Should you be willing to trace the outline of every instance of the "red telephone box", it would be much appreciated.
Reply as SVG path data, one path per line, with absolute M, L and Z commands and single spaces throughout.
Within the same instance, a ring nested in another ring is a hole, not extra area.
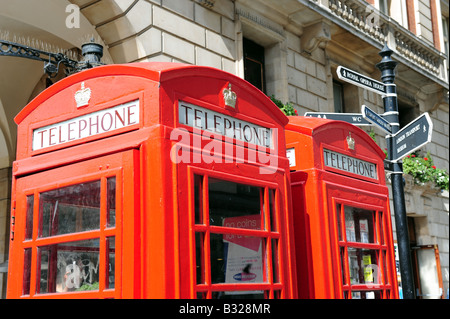
M 212 68 L 166 63 L 138 63 L 97 67 L 71 76 L 56 83 L 43 92 L 21 111 L 15 119 L 18 126 L 17 158 L 13 166 L 12 216 L 7 298 L 239 298 L 243 297 L 292 298 L 297 297 L 289 180 L 289 164 L 285 152 L 284 128 L 288 119 L 264 94 L 240 78 Z
M 354 298 L 368 299 L 379 298 L 399 298 L 397 285 L 388 190 L 385 184 L 384 163 L 385 154 L 367 134 L 356 126 L 345 122 L 305 117 L 290 117 L 286 130 L 287 153 L 290 160 L 295 235 L 296 261 L 299 297 L 315 299 Z

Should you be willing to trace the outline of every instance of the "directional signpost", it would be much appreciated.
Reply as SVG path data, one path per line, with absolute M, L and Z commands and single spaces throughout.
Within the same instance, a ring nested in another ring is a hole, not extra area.
M 337 72 L 338 78 L 342 80 L 353 84 L 374 92 L 382 95 L 386 95 L 386 87 L 383 83 L 370 78 L 356 72 L 347 68 L 338 65 Z
M 404 299 L 415 299 L 415 294 L 410 247 L 403 181 L 403 171 L 401 163 L 401 159 L 431 141 L 432 123 L 429 115 L 426 112 L 399 131 L 398 106 L 396 88 L 394 81 L 397 62 L 391 59 L 393 51 L 385 45 L 380 54 L 382 61 L 376 65 L 381 72 L 382 83 L 339 65 L 337 69 L 338 78 L 342 80 L 379 94 L 383 96 L 384 114 L 380 115 L 363 104 L 360 114 L 345 114 L 339 115 L 331 113 L 306 113 L 305 116 L 313 116 L 346 121 L 356 125 L 366 122 L 375 125 L 387 133 L 386 138 L 388 150 L 388 157 L 384 162 L 385 169 L 391 171 L 391 182 L 398 248 L 403 295 Z M 353 123 L 353 118 L 358 119 L 357 123 Z
M 376 65 L 381 72 L 382 83 L 340 65 L 337 69 L 337 74 L 339 79 L 379 94 L 383 96 L 384 114 L 380 115 L 363 104 L 361 114 L 351 113 L 333 113 L 307 112 L 303 116 L 316 117 L 344 121 L 358 126 L 369 125 L 374 125 L 387 133 L 386 138 L 388 150 L 388 158 L 383 161 L 385 169 L 391 171 L 391 180 L 395 219 L 397 232 L 397 237 L 403 293 L 404 299 L 415 299 L 415 293 L 408 230 L 403 182 L 403 172 L 400 160 L 404 157 L 431 141 L 432 123 L 429 115 L 426 112 L 399 131 L 398 106 L 396 88 L 394 83 L 396 62 L 391 59 L 392 51 L 386 45 L 380 53 L 382 61 Z
M 347 122 L 358 126 L 362 126 L 376 124 L 389 133 L 391 133 L 391 127 L 388 121 L 387 121 L 374 112 L 367 108 L 367 112 L 366 117 L 363 111 L 362 114 L 352 113 L 332 113 L 310 112 L 306 112 L 304 116 L 324 118 L 326 119 L 339 120 Z M 338 66 L 337 70 L 337 74 L 340 79 L 382 95 L 386 95 L 387 93 L 386 85 L 381 82 L 377 81 L 342 66 Z
M 386 133 L 391 134 L 392 132 L 392 127 L 390 123 L 385 119 L 369 108 L 365 105 L 362 105 L 361 112 L 363 118 L 374 124 L 386 132 Z
M 359 126 L 371 125 L 371 123 L 365 119 L 364 119 L 362 115 L 357 113 L 334 113 L 314 112 L 306 112 L 303 116 L 310 117 L 315 117 L 334 120 L 338 120 L 350 123 L 354 125 Z
M 393 143 L 394 147 L 393 152 L 393 159 L 390 161 L 398 161 L 407 155 L 422 147 L 424 145 L 431 141 L 433 124 L 430 117 L 428 113 L 424 113 L 399 131 L 393 136 Z

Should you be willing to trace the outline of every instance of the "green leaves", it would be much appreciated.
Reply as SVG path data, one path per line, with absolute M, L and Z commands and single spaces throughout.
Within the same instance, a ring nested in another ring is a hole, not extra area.
M 277 99 L 272 95 L 270 98 L 271 98 L 272 102 L 278 106 L 285 114 L 287 116 L 298 116 L 297 110 L 296 110 L 290 102 L 288 102 L 285 104 L 281 102 L 281 101 Z
M 449 176 L 446 170 L 438 169 L 434 164 L 429 152 L 428 152 L 426 156 L 422 157 L 419 156 L 415 153 L 408 155 L 403 161 L 403 171 L 405 174 L 409 174 L 414 177 L 415 183 L 423 185 L 428 182 L 434 183 L 442 190 L 449 190 Z

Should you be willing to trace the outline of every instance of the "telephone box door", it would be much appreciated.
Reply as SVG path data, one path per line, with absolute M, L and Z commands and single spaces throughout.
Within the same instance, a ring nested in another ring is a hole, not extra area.
M 13 215 L 15 222 L 12 229 L 9 275 L 8 298 L 39 297 L 46 298 L 133 298 L 137 289 L 134 278 L 140 272 L 136 267 L 141 264 L 135 260 L 134 249 L 136 233 L 134 225 L 138 216 L 134 216 L 137 192 L 134 179 L 137 156 L 137 151 L 131 150 L 60 167 L 17 178 L 15 185 L 17 195 Z
M 337 298 L 368 299 L 390 299 L 396 297 L 394 256 L 389 248 L 393 246 L 392 239 L 388 227 L 390 215 L 387 205 L 389 205 L 388 194 L 375 194 L 368 190 L 352 188 L 344 188 L 340 185 L 326 183 L 328 208 L 330 221 L 331 234 L 334 238 L 332 248 L 336 278 L 335 289 Z
M 182 297 L 189 298 L 211 299 L 224 298 L 291 298 L 293 293 L 289 262 L 289 244 L 286 234 L 286 209 L 283 204 L 284 191 L 286 180 L 282 174 L 270 175 L 264 179 L 254 179 L 257 169 L 242 163 L 239 168 L 231 168 L 226 172 L 190 166 L 180 172 L 180 179 L 187 181 L 190 206 L 184 213 L 181 221 L 183 225 L 190 224 L 180 232 L 187 240 L 181 243 L 181 249 L 193 251 L 190 269 L 186 268 L 182 269 L 181 283 L 189 293 Z

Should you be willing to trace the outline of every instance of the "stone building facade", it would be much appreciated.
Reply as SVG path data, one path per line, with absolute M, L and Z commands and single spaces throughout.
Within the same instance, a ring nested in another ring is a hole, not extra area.
M 448 36 L 449 1 L 434 0 L 162 0 L 39 0 L 39 6 L 30 7 L 29 0 L 0 1 L 0 38 L 50 50 L 79 53 L 81 45 L 92 37 L 105 46 L 104 62 L 121 63 L 152 61 L 167 61 L 209 66 L 235 74 L 259 86 L 266 94 L 293 105 L 301 116 L 307 111 L 359 113 L 363 104 L 383 114 L 383 101 L 380 95 L 340 81 L 336 74 L 336 68 L 341 65 L 378 80 L 381 74 L 375 65 L 381 60 L 378 54 L 385 42 L 394 52 L 393 59 L 397 61 L 396 77 L 401 127 L 425 112 L 430 113 L 434 128 L 432 142 L 420 149 L 420 155 L 430 153 L 436 167 L 449 170 Z M 449 285 L 449 208 L 448 191 L 442 191 L 430 184 L 419 185 L 405 175 L 407 213 L 410 225 L 410 238 L 419 262 L 417 277 L 422 281 L 420 294 L 427 294 L 434 298 L 441 290 L 446 298 Z M 0 257 L 1 271 L 7 267 L 9 232 L 11 170 L 15 156 L 16 128 L 13 118 L 30 100 L 45 88 L 46 80 L 41 63 L 32 60 L 0 56 Z M 383 133 L 366 127 L 383 149 L 386 145 Z M 5 296 L 6 274 L 0 271 L 0 298 Z M 437 261 L 440 266 L 435 272 L 425 272 L 424 260 L 433 267 Z M 437 286 L 425 288 L 425 282 L 438 282 Z M 428 254 L 428 248 L 434 253 Z

